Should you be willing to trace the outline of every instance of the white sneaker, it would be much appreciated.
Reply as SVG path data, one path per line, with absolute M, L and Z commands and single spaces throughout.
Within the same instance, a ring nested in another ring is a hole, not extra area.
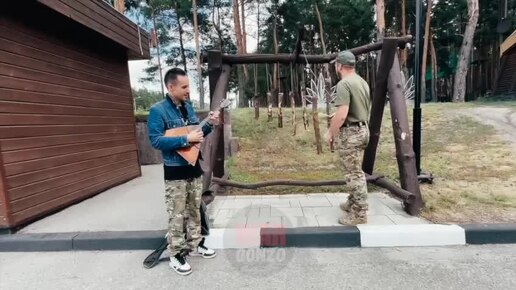
M 179 253 L 174 256 L 170 257 L 170 261 L 169 266 L 177 273 L 184 276 L 188 275 L 192 273 L 192 270 L 190 266 L 187 262 L 184 256 Z
M 202 257 L 207 259 L 212 258 L 213 258 L 216 256 L 216 252 L 212 249 L 210 249 L 204 246 L 204 239 L 203 239 L 195 250 L 191 251 L 189 255 L 191 256 L 198 257 Z

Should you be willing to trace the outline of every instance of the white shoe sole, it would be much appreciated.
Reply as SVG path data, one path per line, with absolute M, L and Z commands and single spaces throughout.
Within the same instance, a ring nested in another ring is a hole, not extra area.
M 175 271 L 178 274 L 182 276 L 186 276 L 192 273 L 192 269 L 188 270 L 190 271 L 184 272 L 178 271 L 177 269 L 170 265 L 169 265 L 171 269 Z
M 216 251 L 213 255 L 209 256 L 205 256 L 201 254 L 190 253 L 189 255 L 193 257 L 201 257 L 205 259 L 209 259 L 213 258 L 217 256 L 217 255 Z

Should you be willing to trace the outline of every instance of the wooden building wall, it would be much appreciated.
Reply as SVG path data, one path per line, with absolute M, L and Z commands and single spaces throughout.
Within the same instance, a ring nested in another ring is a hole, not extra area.
M 500 69 L 494 94 L 499 96 L 508 95 L 516 95 L 516 45 L 510 49 L 506 51 L 502 57 L 501 62 Z
M 39 0 L 37 1 L 60 13 L 69 17 L 75 21 L 107 37 L 128 49 L 130 58 L 137 57 L 149 58 L 149 48 L 148 35 L 126 17 L 117 11 L 103 0 Z
M 122 46 L 39 3 L 22 1 L 26 5 L 21 9 L 3 10 L 0 15 L 0 145 L 7 192 L 6 197 L 10 207 L 11 226 L 27 222 L 35 218 L 96 194 L 140 175 L 133 110 L 133 104 L 127 62 L 127 49 Z
M 0 230 L 1 228 L 5 228 L 8 226 L 7 213 L 6 215 L 7 210 L 6 206 L 7 206 L 6 198 L 7 194 L 6 184 L 5 180 L 5 176 L 3 170 L 1 154 L 0 155 Z

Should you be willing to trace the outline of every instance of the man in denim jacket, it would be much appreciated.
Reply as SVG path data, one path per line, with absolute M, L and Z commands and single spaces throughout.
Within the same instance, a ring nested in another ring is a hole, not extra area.
M 169 226 L 167 238 L 170 255 L 170 267 L 180 275 L 188 275 L 193 271 L 185 258 L 186 255 L 213 258 L 217 254 L 212 249 L 208 249 L 204 244 L 204 240 L 201 235 L 201 223 L 200 210 L 202 190 L 202 183 L 201 178 L 203 173 L 198 159 L 193 167 L 177 153 L 177 149 L 190 146 L 204 141 L 204 137 L 212 131 L 213 125 L 218 124 L 219 112 L 215 112 L 211 115 L 210 120 L 203 128 L 189 133 L 188 135 L 176 137 L 168 137 L 164 136 L 166 130 L 189 125 L 199 124 L 199 120 L 189 99 L 189 78 L 183 70 L 175 68 L 167 71 L 164 81 L 168 92 L 165 99 L 153 105 L 150 110 L 148 121 L 149 136 L 152 146 L 162 152 L 164 165 L 164 173 L 167 211 L 169 215 Z M 185 241 L 184 224 L 187 219 L 187 239 Z

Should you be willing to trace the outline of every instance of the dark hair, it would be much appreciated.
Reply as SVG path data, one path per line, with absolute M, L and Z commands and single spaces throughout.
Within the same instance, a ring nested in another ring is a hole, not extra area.
M 173 68 L 169 70 L 168 70 L 166 74 L 165 73 L 164 82 L 167 87 L 169 83 L 172 82 L 176 81 L 178 75 L 185 76 L 187 76 L 186 75 L 185 71 L 179 68 Z

